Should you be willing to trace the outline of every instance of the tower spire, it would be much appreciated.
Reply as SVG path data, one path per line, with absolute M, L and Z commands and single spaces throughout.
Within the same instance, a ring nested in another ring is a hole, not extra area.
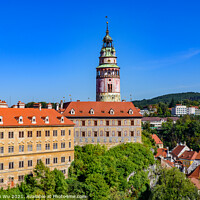
M 110 34 L 109 33 L 108 26 L 108 19 L 106 23 L 107 25 L 106 35 Z M 108 18 L 106 15 L 106 20 Z

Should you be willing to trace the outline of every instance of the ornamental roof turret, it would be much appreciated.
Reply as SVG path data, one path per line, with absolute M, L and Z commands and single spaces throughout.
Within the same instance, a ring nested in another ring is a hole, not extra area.
M 109 34 L 108 26 L 108 22 L 107 21 L 107 26 L 106 35 L 103 39 L 103 44 L 104 42 L 103 47 L 113 47 L 112 42 L 113 41 Z

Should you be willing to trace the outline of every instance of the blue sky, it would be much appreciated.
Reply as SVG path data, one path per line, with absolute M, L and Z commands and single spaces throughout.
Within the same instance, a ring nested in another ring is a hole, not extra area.
M 122 0 L 96 1 L 79 0 L 74 1 L 60 0 L 55 1 L 47 0 L 11 1 L 0 1 L 0 72 L 1 78 L 0 99 L 5 100 L 14 105 L 19 100 L 24 102 L 37 101 L 57 102 L 64 98 L 69 101 L 69 95 L 75 100 L 95 100 L 96 92 L 95 84 L 96 84 L 95 69 L 98 65 L 98 59 L 106 27 L 105 15 L 109 17 L 109 24 L 110 34 L 113 39 L 118 58 L 118 64 L 121 69 L 121 94 L 123 99 L 130 100 L 130 93 L 133 99 L 151 98 L 160 95 L 171 93 L 192 91 L 200 93 L 200 28 L 199 24 L 200 18 L 200 1 L 173 0 L 163 1 L 158 0 L 134 1 Z

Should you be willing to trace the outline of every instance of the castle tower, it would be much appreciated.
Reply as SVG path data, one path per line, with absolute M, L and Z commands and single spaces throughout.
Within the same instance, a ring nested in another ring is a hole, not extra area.
M 99 60 L 99 66 L 95 69 L 97 70 L 96 81 L 96 101 L 113 102 L 119 102 L 121 101 L 120 92 L 120 69 L 117 65 L 117 61 L 116 52 L 114 47 L 112 38 L 109 36 L 108 23 L 107 21 L 107 26 L 106 35 L 103 40 L 103 45 L 101 49 Z

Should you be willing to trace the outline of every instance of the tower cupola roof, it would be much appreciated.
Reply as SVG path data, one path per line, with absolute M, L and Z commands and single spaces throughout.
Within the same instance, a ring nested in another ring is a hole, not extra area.
M 107 21 L 107 26 L 106 35 L 103 39 L 103 42 L 106 43 L 112 43 L 113 40 L 112 39 L 109 34 L 108 23 Z

